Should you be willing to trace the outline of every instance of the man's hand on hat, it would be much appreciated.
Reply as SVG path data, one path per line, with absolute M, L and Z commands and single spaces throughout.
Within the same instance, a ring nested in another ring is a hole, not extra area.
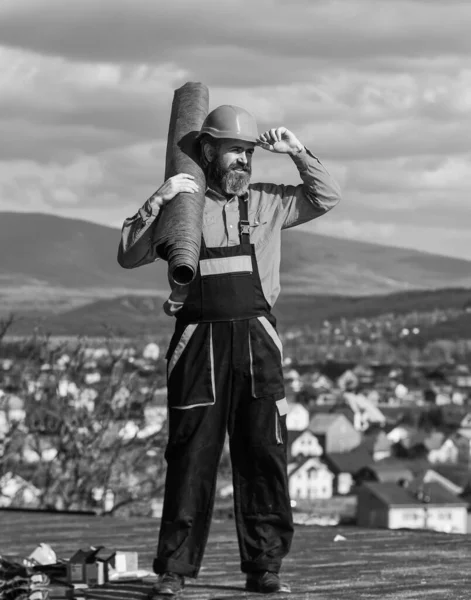
M 182 192 L 193 193 L 197 192 L 199 188 L 192 175 L 184 173 L 180 173 L 166 180 L 162 185 L 152 196 L 149 200 L 150 205 L 154 208 L 164 206 L 174 198 L 178 194 Z
M 298 139 L 291 131 L 284 127 L 279 127 L 268 130 L 257 138 L 256 145 L 271 152 L 278 153 L 284 153 L 292 155 L 298 154 L 305 148 Z

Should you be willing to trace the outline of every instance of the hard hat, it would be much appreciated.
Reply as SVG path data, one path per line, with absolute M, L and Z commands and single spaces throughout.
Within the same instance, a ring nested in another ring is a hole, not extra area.
M 219 139 L 225 138 L 242 140 L 255 143 L 258 137 L 258 131 L 256 121 L 253 115 L 244 109 L 237 106 L 229 105 L 222 105 L 210 112 L 206 118 L 198 135 L 200 138 L 204 133 Z

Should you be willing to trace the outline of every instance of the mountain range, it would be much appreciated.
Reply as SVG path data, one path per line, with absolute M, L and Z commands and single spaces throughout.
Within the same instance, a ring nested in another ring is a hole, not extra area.
M 22 213 L 2 212 L 0 216 L 0 293 L 2 298 L 0 316 L 13 312 L 31 317 L 53 317 L 63 323 L 58 329 L 67 330 L 68 315 L 76 323 L 86 316 L 106 314 L 111 318 L 115 306 L 127 306 L 128 314 L 136 310 L 137 296 L 142 296 L 140 306 L 146 306 L 155 318 L 168 322 L 168 317 L 160 316 L 162 300 L 168 293 L 167 266 L 161 261 L 135 269 L 122 269 L 116 261 L 121 230 L 81 220 L 36 213 Z M 453 258 L 406 249 L 325 236 L 292 229 L 283 232 L 281 272 L 282 293 L 278 302 L 279 310 L 289 316 L 295 306 L 307 306 L 315 310 L 316 306 L 338 303 L 340 297 L 356 297 L 360 302 L 381 303 L 380 295 L 417 290 L 434 290 L 444 288 L 471 288 L 471 261 Z M 313 295 L 318 299 L 312 305 Z

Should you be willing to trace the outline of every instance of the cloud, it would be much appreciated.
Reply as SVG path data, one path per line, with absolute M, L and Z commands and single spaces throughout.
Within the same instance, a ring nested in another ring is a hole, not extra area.
M 183 72 L 170 64 L 152 65 L 137 65 L 132 68 L 110 63 L 71 63 L 62 58 L 45 57 L 23 51 L 4 50 L 0 52 L 0 134 L 10 142 L 0 148 L 0 158 L 36 158 L 40 160 L 49 160 L 67 155 L 101 151 L 164 136 L 168 126 L 168 113 L 174 87 L 179 85 Z
M 83 0 L 79 3 L 66 3 L 61 0 L 4 0 L 0 12 L 0 38 L 5 45 L 26 47 L 34 51 L 84 60 L 105 60 L 137 62 L 160 62 L 170 55 L 188 59 L 188 49 L 199 50 L 195 58 L 199 60 L 209 51 L 228 49 L 232 54 L 232 67 L 243 49 L 275 60 L 288 55 L 299 59 L 356 60 L 377 56 L 394 55 L 402 57 L 469 53 L 471 41 L 468 34 L 469 6 L 464 2 L 428 3 L 400 0 L 393 3 L 385 0 L 336 0 L 313 3 L 309 0 L 286 3 L 281 0 L 240 1 L 235 3 L 183 0 L 162 0 L 158 3 L 145 0 Z
M 83 0 L 79 3 L 56 0 L 4 0 L 0 5 L 0 192 L 0 210 L 39 210 L 116 224 L 133 213 L 163 181 L 168 120 L 174 90 L 187 81 L 199 80 L 210 86 L 210 105 L 232 103 L 245 106 L 256 115 L 260 130 L 285 124 L 318 156 L 341 183 L 344 199 L 331 215 L 315 221 L 314 226 L 361 238 L 369 226 L 379 241 L 432 245 L 440 232 L 463 253 L 471 245 L 462 232 L 469 220 L 471 112 L 471 37 L 468 33 L 471 7 L 467 1 L 409 0 L 294 0 L 288 3 L 280 0 L 241 0 L 237 3 L 184 0 Z M 290 160 L 257 150 L 253 179 L 289 183 L 299 181 Z

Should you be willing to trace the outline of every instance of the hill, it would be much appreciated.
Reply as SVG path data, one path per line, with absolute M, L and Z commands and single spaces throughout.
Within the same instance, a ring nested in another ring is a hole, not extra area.
M 116 259 L 120 235 L 119 229 L 91 223 L 86 221 L 42 214 L 2 212 L 0 216 L 0 281 L 3 300 L 15 297 L 15 307 L 28 308 L 28 301 L 40 302 L 45 298 L 76 297 L 75 305 L 87 302 L 92 298 L 111 297 L 130 292 L 164 294 L 168 291 L 166 264 L 161 261 L 135 269 L 122 269 Z M 281 277 L 284 294 L 334 294 L 358 296 L 389 293 L 403 290 L 457 287 L 471 287 L 471 261 L 457 259 L 410 250 L 313 234 L 294 229 L 283 232 L 283 248 L 281 268 Z M 83 302 L 78 302 L 78 296 L 87 296 Z M 47 310 L 44 301 L 41 310 Z M 66 302 L 61 308 L 68 308 Z
M 46 286 L 82 289 L 89 288 L 118 289 L 135 289 L 158 290 L 167 288 L 167 278 L 164 263 L 158 268 L 151 264 L 136 270 L 127 270 L 120 267 L 117 262 L 117 253 L 120 236 L 120 229 L 100 225 L 81 220 L 34 213 L 14 213 L 2 212 L 0 216 L 0 280 L 3 288 L 26 285 Z
M 403 292 L 382 296 L 371 296 L 357 297 L 326 295 L 296 295 L 282 294 L 275 307 L 274 313 L 278 319 L 280 330 L 290 327 L 300 327 L 306 325 L 317 327 L 325 320 L 337 321 L 341 319 L 372 318 L 386 314 L 400 315 L 453 309 L 460 310 L 471 301 L 471 289 L 449 289 L 448 290 Z M 162 309 L 163 299 L 155 296 L 138 296 L 128 295 L 117 298 L 100 300 L 57 315 L 51 315 L 40 320 L 41 326 L 55 335 L 79 335 L 97 336 L 104 335 L 108 326 L 116 335 L 125 337 L 167 335 L 173 331 L 174 319 L 167 316 Z M 462 335 L 471 340 L 471 313 L 464 313 L 445 323 L 438 323 L 428 331 L 428 338 L 440 337 L 452 339 Z M 26 319 L 15 326 L 13 332 L 19 334 L 27 334 L 38 320 Z
M 463 288 L 471 286 L 471 261 L 459 259 L 407 249 L 331 237 L 294 230 L 283 231 L 283 249 L 281 267 L 281 279 L 284 292 L 291 294 L 307 293 L 322 294 L 336 294 L 354 296 L 364 296 L 372 294 L 385 294 L 408 290 L 451 288 Z
M 34 319 L 40 318 L 56 334 L 82 333 L 93 336 L 104 332 L 103 324 L 107 323 L 116 330 L 131 334 L 171 330 L 174 322 L 162 313 L 163 298 L 168 295 L 167 265 L 162 261 L 136 269 L 122 269 L 117 262 L 117 251 L 121 230 L 80 220 L 33 213 L 0 213 L 0 317 L 13 312 L 29 318 L 17 326 L 17 331 L 29 332 Z M 413 305 L 419 310 L 437 302 L 464 302 L 468 292 L 412 292 L 416 289 L 465 288 L 471 286 L 471 261 L 461 260 L 409 250 L 312 234 L 296 230 L 283 231 L 283 247 L 281 267 L 282 293 L 275 308 L 282 324 L 291 325 L 344 316 L 374 316 L 389 306 L 402 310 Z M 386 300 L 379 294 L 392 294 Z

